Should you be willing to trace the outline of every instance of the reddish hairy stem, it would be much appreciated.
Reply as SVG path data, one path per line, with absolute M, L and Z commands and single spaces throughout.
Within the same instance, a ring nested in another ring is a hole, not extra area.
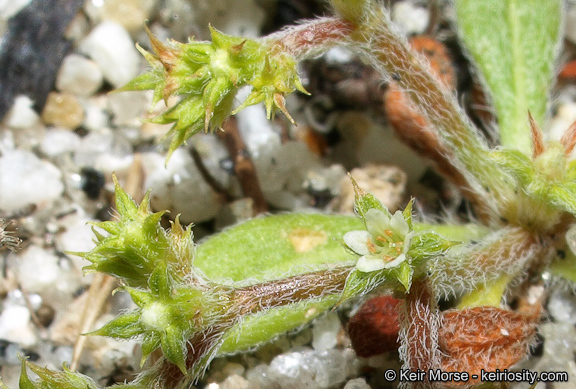
M 304 24 L 292 27 L 271 35 L 265 38 L 274 45 L 279 45 L 282 51 L 288 52 L 299 61 L 320 55 L 330 47 L 343 44 L 344 40 L 354 29 L 352 23 L 338 18 L 322 18 L 308 22 Z
M 337 268 L 319 271 L 295 276 L 280 280 L 270 281 L 241 288 L 235 289 L 233 298 L 236 305 L 242 308 L 241 315 L 256 313 L 268 309 L 279 307 L 313 298 L 318 298 L 334 294 L 342 293 L 348 276 L 355 267 L 341 267 Z
M 440 314 L 437 306 L 437 302 L 427 276 L 414 280 L 410 290 L 401 305 L 399 317 L 401 330 L 399 336 L 401 343 L 400 351 L 405 363 L 404 368 L 416 371 L 426 372 L 425 378 L 429 370 L 439 368 L 438 333 L 440 321 Z M 432 387 L 430 382 L 426 380 L 422 382 L 413 382 L 412 389 L 428 389 Z

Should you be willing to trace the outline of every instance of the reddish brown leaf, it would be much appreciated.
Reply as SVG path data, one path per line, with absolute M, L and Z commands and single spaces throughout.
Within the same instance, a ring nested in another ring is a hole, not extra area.
M 533 318 L 529 318 L 519 313 L 494 307 L 486 306 L 460 310 L 453 310 L 444 312 L 442 325 L 439 332 L 439 345 L 441 352 L 441 370 L 452 372 L 466 372 L 480 375 L 481 370 L 490 371 L 501 370 L 509 368 L 525 356 L 536 332 L 536 323 Z M 469 384 L 480 381 L 475 380 L 465 383 Z
M 352 346 L 358 356 L 363 357 L 369 357 L 398 349 L 399 345 L 398 340 L 399 325 L 397 305 L 402 301 L 389 296 L 379 296 L 368 299 L 351 319 L 348 324 L 348 331 L 352 344 Z

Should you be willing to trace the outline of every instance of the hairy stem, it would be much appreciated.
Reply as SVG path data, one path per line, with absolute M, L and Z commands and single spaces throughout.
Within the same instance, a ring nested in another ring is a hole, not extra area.
M 431 124 L 431 131 L 437 132 L 440 140 L 445 143 L 444 147 L 452 151 L 454 157 L 451 162 L 469 180 L 469 186 L 481 196 L 485 197 L 487 206 L 493 207 L 494 223 L 499 210 L 506 208 L 509 201 L 514 198 L 512 180 L 493 162 L 488 157 L 488 146 L 471 122 L 467 118 L 454 97 L 433 76 L 428 66 L 416 53 L 409 49 L 407 42 L 395 32 L 388 16 L 379 5 L 371 5 L 365 21 L 349 35 L 351 47 L 362 52 L 370 61 L 373 67 L 385 76 L 394 78 L 405 91 L 416 108 L 428 118 Z
M 399 338 L 401 342 L 400 353 L 405 363 L 404 368 L 414 371 L 426 372 L 439 367 L 438 334 L 441 319 L 434 293 L 427 277 L 422 277 L 414 281 L 410 290 L 401 304 L 399 318 L 401 327 Z M 434 387 L 425 379 L 423 382 L 412 382 L 412 389 L 428 389 Z
M 302 301 L 315 298 L 319 298 L 330 295 L 342 293 L 348 276 L 355 267 L 339 267 L 295 276 L 280 280 L 270 281 L 241 288 L 234 290 L 234 297 L 235 303 L 240 307 L 241 314 L 251 314 L 270 309 L 275 308 Z
M 345 41 L 347 36 L 353 31 L 354 27 L 352 23 L 338 18 L 320 18 L 297 26 L 294 26 L 266 37 L 266 41 L 269 41 L 272 47 L 277 46 L 281 50 L 287 52 L 299 61 L 321 55 L 331 47 L 342 45 Z

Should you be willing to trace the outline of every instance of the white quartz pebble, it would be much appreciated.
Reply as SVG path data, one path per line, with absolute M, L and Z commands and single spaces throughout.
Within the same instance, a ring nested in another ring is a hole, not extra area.
M 312 330 L 312 334 L 313 338 L 312 343 L 313 348 L 318 351 L 323 351 L 331 349 L 335 347 L 337 343 L 337 335 L 341 328 L 341 324 L 337 312 L 330 312 L 316 321 Z
M 37 341 L 37 336 L 36 336 L 32 326 L 30 313 L 27 307 L 20 305 L 9 305 L 4 308 L 0 315 L 0 339 L 15 343 L 23 347 L 29 347 L 34 345 Z
M 46 131 L 45 136 L 41 143 L 40 148 L 44 154 L 50 157 L 54 157 L 61 154 L 74 151 L 80 143 L 80 137 L 75 133 L 71 131 L 63 129 L 50 129 Z
M 7 151 L 0 157 L 0 208 L 8 212 L 15 211 L 24 207 L 30 204 L 42 205 L 46 205 L 59 198 L 64 189 L 61 171 L 51 163 L 41 160 L 32 153 L 27 151 L 17 150 Z
M 78 54 L 71 54 L 64 59 L 57 75 L 56 84 L 57 89 L 63 92 L 67 92 L 79 96 L 90 96 L 100 88 L 103 82 L 103 76 L 102 71 L 98 65 L 93 61 Z
M 82 276 L 80 269 L 75 269 L 70 262 L 65 259 L 62 260 L 52 252 L 33 245 L 18 254 L 19 258 L 17 271 L 20 284 L 25 291 L 38 293 L 46 301 L 50 301 L 53 305 L 66 304 L 66 300 L 71 299 L 73 294 L 80 285 L 80 279 Z
M 23 95 L 20 95 L 15 98 L 13 106 L 7 114 L 4 123 L 9 127 L 16 129 L 26 129 L 38 124 L 40 120 L 39 116 L 32 107 L 34 102 L 27 96 Z
M 137 76 L 139 71 L 140 57 L 129 34 L 123 26 L 115 22 L 109 21 L 104 21 L 94 28 L 86 38 L 81 43 L 80 50 L 85 53 L 95 61 L 101 69 L 105 78 L 115 87 L 120 87 L 127 83 L 132 79 Z
M 369 386 L 364 378 L 359 378 L 348 381 L 344 387 L 344 389 L 370 389 L 370 386 Z

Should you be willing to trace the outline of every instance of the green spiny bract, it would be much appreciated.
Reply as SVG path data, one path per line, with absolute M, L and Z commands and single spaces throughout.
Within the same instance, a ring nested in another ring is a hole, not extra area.
M 170 96 L 179 96 L 180 100 L 165 112 L 150 121 L 162 124 L 175 123 L 168 135 L 172 138 L 167 158 L 192 135 L 202 130 L 213 130 L 220 127 L 227 117 L 248 106 L 264 102 L 269 119 L 279 109 L 292 121 L 284 103 L 284 96 L 298 90 L 306 94 L 297 74 L 297 61 L 273 42 L 263 43 L 257 40 L 228 36 L 211 27 L 212 42 L 191 41 L 185 44 L 173 41 L 165 45 L 148 31 L 154 55 L 137 46 L 139 50 L 151 65 L 151 69 L 138 77 L 118 91 L 141 90 L 154 90 L 153 106 L 162 99 L 167 103 Z M 232 113 L 233 102 L 239 88 L 249 85 L 253 90 L 243 103 Z
M 23 358 L 22 363 L 22 369 L 19 384 L 20 389 L 98 389 L 99 387 L 92 379 L 84 375 L 71 371 L 64 364 L 63 371 L 55 371 L 40 367 L 31 363 L 27 363 Z M 31 368 L 32 372 L 39 376 L 40 380 L 32 382 L 29 378 L 25 367 Z M 0 381 L 0 385 L 4 388 L 6 387 Z
M 93 263 L 85 267 L 85 271 L 96 271 L 108 274 L 120 279 L 128 285 L 134 287 L 142 287 L 148 284 L 150 276 L 160 263 L 164 263 L 170 268 L 170 272 L 175 277 L 181 279 L 190 273 L 192 261 L 194 256 L 194 244 L 190 227 L 184 230 L 177 219 L 172 225 L 172 229 L 168 232 L 160 226 L 160 221 L 165 212 L 152 213 L 149 208 L 149 195 L 148 193 L 138 207 L 114 179 L 116 190 L 116 205 L 119 216 L 118 221 L 110 221 L 93 223 L 93 229 L 98 245 L 88 253 L 72 253 L 83 257 Z M 104 230 L 108 235 L 100 233 L 98 229 Z
M 230 307 L 224 290 L 213 287 L 209 289 L 191 285 L 174 283 L 164 262 L 158 262 L 157 267 L 151 275 L 148 282 L 148 290 L 137 288 L 125 287 L 138 309 L 118 317 L 101 328 L 90 334 L 125 339 L 138 337 L 142 339 L 142 364 L 153 351 L 160 347 L 165 357 L 171 362 L 179 367 L 183 374 L 187 373 L 186 361 L 188 352 L 186 342 L 197 334 L 216 327 L 225 322 L 227 315 L 222 313 L 229 311 Z

